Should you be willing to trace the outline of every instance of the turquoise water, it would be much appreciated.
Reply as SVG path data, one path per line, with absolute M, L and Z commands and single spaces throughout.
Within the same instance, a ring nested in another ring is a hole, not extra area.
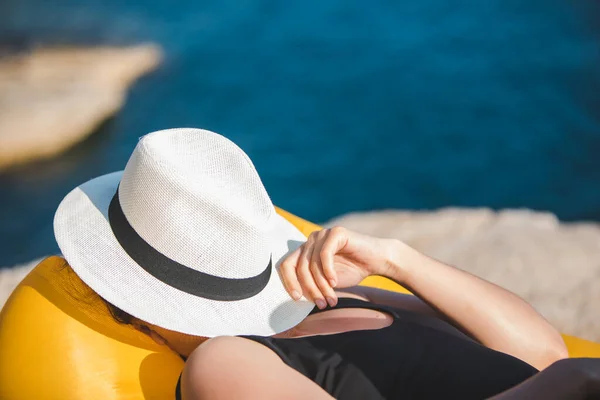
M 3 41 L 15 43 L 102 43 L 119 45 L 151 40 L 162 45 L 167 53 L 162 67 L 133 86 L 125 108 L 87 141 L 56 159 L 0 173 L 0 265 L 9 265 L 57 251 L 52 234 L 52 215 L 61 198 L 74 186 L 94 176 L 122 169 L 139 136 L 158 129 L 183 126 L 205 127 L 230 137 L 250 155 L 275 203 L 311 220 L 322 221 L 349 211 L 389 208 L 429 209 L 447 206 L 527 207 L 555 212 L 562 220 L 600 219 L 600 8 L 593 2 L 495 0 L 484 2 L 435 0 L 362 2 L 349 0 L 315 2 L 273 1 L 196 1 L 82 0 L 11 0 L 0 3 L 0 33 Z

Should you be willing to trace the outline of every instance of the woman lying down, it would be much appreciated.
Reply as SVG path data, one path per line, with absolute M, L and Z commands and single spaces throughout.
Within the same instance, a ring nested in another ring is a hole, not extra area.
M 70 267 L 104 300 L 118 321 L 131 324 L 187 359 L 174 396 L 179 399 L 380 399 L 443 398 L 472 399 L 591 398 L 600 394 L 600 367 L 595 359 L 570 359 L 560 334 L 526 302 L 502 288 L 426 256 L 399 241 L 366 236 L 338 227 L 313 233 L 308 240 L 292 225 L 277 214 L 251 162 L 243 151 L 221 135 L 197 129 L 176 129 L 152 133 L 140 139 L 124 171 L 95 178 L 67 194 L 55 216 L 55 237 Z M 413 296 L 356 286 L 370 275 L 385 276 L 412 290 Z

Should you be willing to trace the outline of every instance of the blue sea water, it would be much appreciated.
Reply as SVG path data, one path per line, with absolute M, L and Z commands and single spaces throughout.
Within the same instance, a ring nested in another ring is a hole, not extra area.
M 446 206 L 526 207 L 554 212 L 563 220 L 600 219 L 600 6 L 594 1 L 493 0 L 482 2 L 459 0 L 383 1 L 331 0 L 316 2 L 254 0 L 188 1 L 146 0 L 6 0 L 0 3 L 0 43 L 77 44 L 122 44 L 157 41 L 166 50 L 165 64 L 131 88 L 126 107 L 88 140 L 55 159 L 0 172 L 0 265 L 10 265 L 57 251 L 52 232 L 52 215 L 63 196 L 74 186 L 97 175 L 122 169 L 139 136 L 158 129 L 186 126 L 209 128 L 234 140 L 250 155 L 275 203 L 311 220 L 320 221 L 351 211 L 391 208 L 430 209 Z

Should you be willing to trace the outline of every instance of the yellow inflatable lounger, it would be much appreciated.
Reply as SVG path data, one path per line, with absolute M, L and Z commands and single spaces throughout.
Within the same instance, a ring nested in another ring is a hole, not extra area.
M 17 287 L 0 313 L 0 400 L 41 399 L 73 400 L 88 399 L 116 400 L 155 399 L 173 400 L 176 381 L 184 365 L 182 359 L 167 347 L 159 345 L 132 327 L 115 322 L 103 303 L 79 279 L 65 264 L 64 259 L 54 256 L 43 260 Z M 572 357 L 600 357 L 600 344 L 565 336 Z M 279 213 L 285 217 L 307 236 L 321 227 L 278 209 Z M 371 276 L 362 284 L 389 290 L 407 292 L 402 287 L 384 278 Z

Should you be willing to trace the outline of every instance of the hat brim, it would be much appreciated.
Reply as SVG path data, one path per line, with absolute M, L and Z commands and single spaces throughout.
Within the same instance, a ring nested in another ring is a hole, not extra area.
M 112 232 L 108 219 L 108 208 L 121 179 L 122 170 L 93 179 L 76 188 L 65 197 L 59 206 L 54 219 L 54 231 L 57 242 L 65 258 L 76 273 L 86 284 L 107 301 L 139 319 L 164 328 L 186 334 L 209 337 L 228 335 L 256 335 L 267 336 L 282 332 L 298 324 L 310 313 L 315 305 L 304 298 L 294 301 L 285 290 L 278 272 L 281 260 L 307 240 L 303 234 L 284 218 L 276 214 L 275 228 L 272 238 L 272 252 L 273 270 L 269 281 L 264 289 L 256 295 L 247 299 L 234 301 L 220 301 L 207 299 L 189 294 L 164 283 L 147 272 L 134 261 L 122 248 Z

